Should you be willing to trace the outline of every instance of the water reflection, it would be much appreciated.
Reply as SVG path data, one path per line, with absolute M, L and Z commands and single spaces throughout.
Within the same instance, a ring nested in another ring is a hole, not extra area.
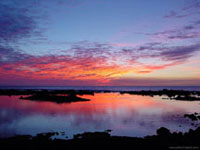
M 191 122 L 184 118 L 183 119 L 183 114 L 188 113 L 199 112 L 199 102 L 176 101 L 170 100 L 162 100 L 161 97 L 155 97 L 131 95 L 127 94 L 122 95 L 118 93 L 96 93 L 94 96 L 90 95 L 84 95 L 83 98 L 91 99 L 92 101 L 71 103 L 65 103 L 59 104 L 51 102 L 37 102 L 26 100 L 20 100 L 18 95 L 10 97 L 6 96 L 0 96 L 0 136 L 11 136 L 17 134 L 35 134 L 40 132 L 59 131 L 64 131 L 70 138 L 75 134 L 90 131 L 103 131 L 108 129 L 112 129 L 111 134 L 115 135 L 132 136 L 143 136 L 155 134 L 156 131 L 159 127 L 164 126 L 174 131 L 178 130 L 183 131 L 187 130 L 192 127 Z

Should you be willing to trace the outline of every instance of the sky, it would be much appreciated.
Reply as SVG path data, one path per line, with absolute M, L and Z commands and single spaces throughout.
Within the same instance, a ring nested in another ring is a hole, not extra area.
M 0 85 L 37 86 L 196 86 L 200 85 L 200 0 L 150 0 L 146 1 L 136 0 L 19 0 L 0 0 Z

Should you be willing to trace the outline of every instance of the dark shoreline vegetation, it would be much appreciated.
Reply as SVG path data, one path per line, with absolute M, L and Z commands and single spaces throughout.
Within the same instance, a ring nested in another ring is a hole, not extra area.
M 116 148 L 147 149 L 175 149 L 178 147 L 183 150 L 186 146 L 189 149 L 193 148 L 198 149 L 200 148 L 200 141 L 199 143 L 200 135 L 200 126 L 194 130 L 190 129 L 187 133 L 177 132 L 171 132 L 166 128 L 162 127 L 157 130 L 157 135 L 149 136 L 142 138 L 135 137 L 111 136 L 110 131 L 98 132 L 87 132 L 80 134 L 74 135 L 73 139 L 62 139 L 50 138 L 55 135 L 64 134 L 56 132 L 42 133 L 35 135 L 37 136 L 25 135 L 20 135 L 8 138 L 0 139 L 0 143 L 1 147 L 4 147 L 8 149 L 27 149 L 31 150 L 40 149 L 46 149 L 50 150 L 59 149 L 95 149 Z
M 36 94 L 26 97 L 21 96 L 20 99 L 28 100 L 41 101 L 49 101 L 59 103 L 65 103 L 76 102 L 85 101 L 89 101 L 89 99 L 85 99 L 77 96 L 73 94 L 68 95 L 64 96 L 60 95 L 42 94 Z
M 195 101 L 200 100 L 200 91 L 193 91 L 177 90 L 172 90 L 162 89 L 164 90 L 154 91 L 150 91 L 152 90 L 146 91 L 125 91 L 125 92 L 123 91 L 119 93 L 123 94 L 127 94 L 126 93 L 135 95 L 150 96 L 167 96 L 167 98 L 162 98 L 165 99 L 176 100 L 180 100 Z
M 18 95 L 24 95 L 19 98 L 22 99 L 40 101 L 48 101 L 60 103 L 69 102 L 88 101 L 89 101 L 89 99 L 85 99 L 77 96 L 78 95 L 93 95 L 96 93 L 106 93 L 117 92 L 121 94 L 141 95 L 144 96 L 167 96 L 161 99 L 165 99 L 173 100 L 192 101 L 199 101 L 200 99 L 200 91 L 195 91 L 175 90 L 169 90 L 165 89 L 156 91 L 147 90 L 149 91 L 108 91 L 104 90 L 100 91 L 94 90 L 29 90 L 31 89 L 25 90 L 18 90 L 14 89 L 6 90 L 1 89 L 0 91 L 0 95 L 14 96 Z
M 196 113 L 196 112 L 192 114 L 185 114 L 184 117 L 187 118 L 191 119 L 192 121 L 196 121 L 200 120 L 200 113 Z
M 82 98 L 77 96 L 78 95 L 94 95 L 94 93 L 90 91 L 84 91 L 66 90 L 0 90 L 0 95 L 4 95 L 11 96 L 20 96 L 20 97 L 20 99 L 25 100 L 42 101 L 49 101 L 57 103 L 69 103 L 74 102 L 89 101 L 89 99 Z M 24 95 L 22 96 L 19 95 Z

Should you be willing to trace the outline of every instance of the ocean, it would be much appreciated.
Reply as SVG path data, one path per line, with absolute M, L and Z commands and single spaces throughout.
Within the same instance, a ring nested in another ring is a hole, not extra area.
M 63 133 L 65 134 L 59 134 L 58 138 L 66 139 L 66 135 L 70 139 L 76 134 L 87 132 L 101 132 L 107 130 L 112 130 L 110 134 L 116 136 L 143 137 L 149 135 L 155 135 L 158 128 L 163 127 L 167 127 L 171 132 L 177 131 L 186 132 L 190 129 L 194 129 L 192 121 L 184 117 L 185 114 L 200 113 L 200 108 L 199 110 L 200 102 L 198 101 L 183 101 L 163 99 L 163 96 L 153 96 L 155 97 L 148 96 L 125 94 L 121 94 L 117 92 L 104 93 L 102 92 L 98 92 L 93 95 L 80 95 L 81 98 L 87 99 L 90 101 L 84 101 L 68 103 L 58 103 L 51 101 L 37 101 L 20 99 L 21 95 L 15 95 L 11 96 L 5 95 L 0 95 L 0 137 L 11 137 L 15 135 L 35 135 L 39 133 L 56 132 Z M 69 89 L 80 90 L 93 90 L 126 91 L 153 90 L 171 89 L 176 90 L 185 90 L 200 91 L 200 86 L 156 86 L 152 87 L 142 86 L 134 86 L 130 87 L 120 86 L 97 86 L 93 87 L 89 86 L 42 86 L 2 86 L 0 89 L 38 89 L 61 90 Z

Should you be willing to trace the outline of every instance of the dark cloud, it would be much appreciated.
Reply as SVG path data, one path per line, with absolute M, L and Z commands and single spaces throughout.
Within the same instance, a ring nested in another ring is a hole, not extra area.
M 146 43 L 144 45 L 130 49 L 122 49 L 121 51 L 121 55 L 123 55 L 127 58 L 131 58 L 128 60 L 133 63 L 133 64 L 138 62 L 136 61 L 139 60 L 141 58 L 146 59 L 144 58 L 149 58 L 153 60 L 157 58 L 162 60 L 164 64 L 165 63 L 172 63 L 172 65 L 163 66 L 161 63 L 161 67 L 156 68 L 158 67 L 153 66 L 153 68 L 157 69 L 161 68 L 160 69 L 175 65 L 177 61 L 178 62 L 182 62 L 182 63 L 192 56 L 194 56 L 195 53 L 199 51 L 200 53 L 200 44 L 187 45 L 181 46 L 170 46 L 166 44 L 160 43 Z M 146 67 L 151 69 L 153 69 L 150 67 Z M 180 37 L 178 38 L 182 38 L 184 37 Z
M 188 4 L 184 7 L 181 9 L 184 11 L 194 9 L 199 9 L 200 7 L 200 1 L 198 0 L 192 0 L 188 1 Z
M 170 11 L 169 14 L 165 15 L 164 18 L 169 18 L 167 19 L 174 18 L 184 18 L 189 16 L 192 14 L 181 14 L 175 11 Z
M 112 46 L 108 44 L 95 42 L 91 42 L 83 41 L 84 42 L 79 42 L 72 45 L 72 47 L 70 51 L 74 52 L 75 55 L 80 57 L 84 57 L 99 56 L 106 56 L 110 55 L 110 51 L 112 48 Z
M 13 48 L 9 47 L 1 46 L 0 44 L 0 65 L 14 63 L 26 60 L 26 59 L 30 58 L 30 56 L 26 54 L 24 54 L 18 51 L 15 51 Z
M 156 36 L 154 37 L 160 36 L 165 37 L 165 38 L 170 40 L 171 39 L 178 39 L 182 40 L 187 39 L 192 39 L 199 38 L 200 36 L 199 26 L 198 22 L 195 22 L 191 23 L 182 27 L 174 29 L 162 31 L 161 32 L 149 33 L 145 35 L 147 35 Z
M 200 1 L 198 0 L 188 0 L 183 8 L 179 10 L 175 10 L 174 12 L 174 10 L 170 11 L 167 15 L 164 16 L 164 18 L 169 18 L 167 19 L 174 18 L 184 18 L 189 17 L 195 14 L 200 14 L 199 7 L 200 9 Z
M 188 39 L 199 38 L 200 36 L 200 32 L 192 32 L 188 33 L 179 32 L 175 33 L 173 35 L 169 35 L 168 38 L 171 39 Z
M 200 20 L 196 21 L 193 23 L 196 25 L 200 25 Z
M 20 49 L 16 46 L 18 42 L 22 39 L 29 38 L 29 37 L 41 35 L 40 33 L 41 33 L 34 16 L 32 16 L 30 12 L 33 6 L 34 4 L 35 6 L 34 0 L 25 1 L 23 0 L 17 1 L 19 0 L 8 0 L 10 1 L 5 0 L 1 0 L 0 3 L 0 65 L 8 63 L 14 63 L 26 60 L 33 56 L 31 56 L 27 54 L 23 54 Z
M 164 18 L 183 18 L 189 16 L 188 14 L 179 14 L 178 12 L 174 11 L 170 11 L 169 14 L 165 15 Z
M 165 60 L 170 61 L 168 60 L 173 61 L 184 61 L 193 55 L 194 55 L 195 52 L 200 51 L 200 44 L 195 44 L 197 45 L 186 46 L 182 46 L 169 48 L 169 49 L 160 53 L 160 56 Z
M 2 3 L 5 1 L 1 1 L 3 2 L 0 2 L 0 41 L 3 42 L 14 42 L 19 39 L 22 38 L 30 37 L 31 36 L 35 33 L 36 29 L 36 23 L 32 15 L 31 17 L 29 13 L 29 9 L 27 8 L 19 7 L 22 5 L 16 5 L 13 0 L 13 3 Z
M 137 50 L 138 51 L 146 50 L 153 51 L 159 47 L 160 49 L 161 47 L 159 46 L 162 46 L 162 43 L 160 42 L 153 42 L 151 43 L 147 43 L 143 45 L 138 47 Z
M 196 28 L 192 25 L 188 25 L 184 27 L 184 29 L 189 30 L 195 29 Z

